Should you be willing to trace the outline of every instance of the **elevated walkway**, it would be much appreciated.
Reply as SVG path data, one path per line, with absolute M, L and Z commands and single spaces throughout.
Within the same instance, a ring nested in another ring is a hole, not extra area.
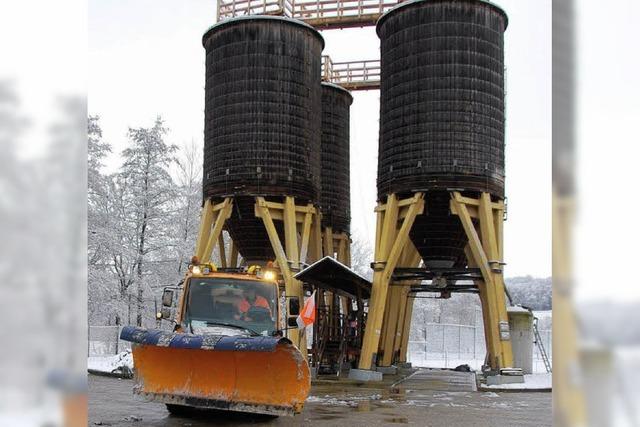
M 303 21 L 320 30 L 329 29 L 338 29 L 354 27 L 374 26 L 381 15 L 398 4 L 398 0 L 218 0 L 218 21 L 234 17 L 258 14 L 265 15 L 276 15 L 285 16 Z

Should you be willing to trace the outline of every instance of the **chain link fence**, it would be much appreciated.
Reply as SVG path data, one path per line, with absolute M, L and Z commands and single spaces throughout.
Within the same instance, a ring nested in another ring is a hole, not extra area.
M 471 325 L 440 323 L 424 323 L 421 329 L 424 336 L 423 340 L 409 340 L 408 360 L 414 364 L 435 367 L 453 368 L 462 364 L 467 364 L 474 369 L 480 369 L 484 362 L 486 350 L 483 324 Z M 533 366 L 534 372 L 545 372 L 543 360 L 536 345 L 534 345 L 533 356 Z M 551 330 L 539 330 L 542 342 L 550 358 L 552 353 L 552 347 Z

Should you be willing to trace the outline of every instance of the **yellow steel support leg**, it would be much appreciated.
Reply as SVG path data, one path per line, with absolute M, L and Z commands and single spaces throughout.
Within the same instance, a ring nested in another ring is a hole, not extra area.
M 313 217 L 311 228 L 309 246 L 309 262 L 314 262 L 320 260 L 323 256 L 321 219 L 321 215 L 318 211 Z
M 328 256 L 333 257 L 335 252 L 333 234 L 332 227 L 325 227 L 323 234 L 323 248 L 324 256 Z
M 486 348 L 489 355 L 497 353 L 500 339 L 499 330 L 492 326 L 492 320 L 497 316 L 496 312 L 492 313 L 493 305 L 489 303 L 489 299 L 486 286 L 484 280 L 475 280 L 474 283 L 479 289 L 479 296 L 481 304 L 483 320 L 483 326 Z M 465 249 L 465 253 L 468 261 L 468 266 L 471 268 L 478 268 L 468 244 Z
M 452 192 L 451 212 L 459 216 L 469 242 L 468 246 L 471 257 L 468 261 L 478 267 L 482 274 L 483 280 L 480 284 L 480 296 L 483 301 L 483 315 L 485 323 L 485 329 L 490 333 L 486 335 L 489 362 L 492 369 L 497 370 L 502 368 L 513 367 L 513 357 L 510 337 L 508 333 L 508 322 L 501 260 L 502 242 L 498 242 L 498 236 L 496 232 L 496 222 L 502 219 L 504 208 L 503 202 L 492 202 L 489 193 L 483 193 L 479 199 L 471 199 L 464 197 L 458 192 Z M 479 219 L 482 239 L 478 233 L 472 219 L 472 214 Z
M 311 230 L 313 218 L 313 213 L 307 212 L 304 217 L 304 219 L 301 228 L 301 235 L 300 244 L 299 259 L 300 263 L 307 263 L 307 260 L 309 252 L 309 246 L 311 239 Z
M 399 260 L 403 250 L 408 240 L 409 232 L 415 220 L 416 216 L 422 213 L 424 208 L 424 200 L 423 193 L 416 193 L 412 198 L 399 202 L 395 194 L 389 195 L 385 205 L 379 204 L 376 210 L 378 217 L 376 237 L 375 268 L 367 322 L 363 339 L 363 345 L 359 365 L 359 369 L 371 369 L 376 361 L 376 356 L 380 340 L 381 329 L 390 278 Z M 401 217 L 401 226 L 398 230 L 398 221 Z M 406 209 L 401 216 L 401 209 Z
M 201 217 L 198 235 L 196 245 L 195 255 L 200 259 L 204 251 L 205 246 L 208 241 L 211 230 L 213 219 L 213 214 L 212 203 L 211 199 L 207 199 L 205 202 L 201 212 Z
M 342 234 L 338 236 L 338 243 L 337 260 L 342 263 L 346 265 L 348 265 L 347 254 L 347 236 L 344 232 Z
M 218 238 L 219 254 L 221 266 L 223 268 L 227 268 L 227 261 L 225 244 L 224 237 L 224 233 L 220 233 L 220 234 Z
M 378 366 L 391 366 L 393 357 L 393 346 L 394 336 L 396 333 L 398 314 L 402 290 L 402 286 L 390 286 L 388 293 L 384 319 L 382 327 L 377 360 Z
M 231 215 L 233 203 L 231 198 L 225 198 L 223 202 L 212 206 L 210 203 L 206 203 L 203 212 L 198 240 L 196 250 L 196 254 L 202 263 L 210 261 L 214 245 L 218 242 L 219 236 L 221 235 L 225 222 Z
M 238 249 L 233 240 L 231 240 L 231 246 L 230 263 L 230 267 L 235 268 L 239 267 L 238 266 L 238 260 L 239 254 Z
M 408 298 L 410 286 L 401 286 L 401 293 L 399 303 L 399 307 L 397 315 L 396 327 L 396 331 L 393 339 L 392 352 L 393 356 L 392 363 L 399 361 L 400 351 L 402 343 L 404 331 L 404 321 Z
M 332 227 L 325 227 L 323 231 L 323 255 L 325 256 L 334 257 L 335 251 L 334 247 L 334 243 L 333 232 Z M 334 303 L 333 292 L 325 292 L 325 296 L 327 304 L 327 308 L 328 324 L 331 331 L 333 331 L 335 326 L 334 317 Z
M 400 339 L 399 353 L 398 362 L 403 363 L 407 363 L 407 356 L 409 339 L 411 320 L 412 320 L 413 306 L 415 300 L 407 295 L 406 302 L 406 307 L 404 311 L 403 321 L 402 332 Z
M 398 349 L 400 340 L 399 336 L 402 332 L 402 328 L 401 322 L 404 318 L 400 316 L 403 310 L 402 306 L 407 296 L 410 285 L 414 281 L 408 282 L 404 281 L 390 288 L 387 303 L 386 315 L 383 327 L 383 334 L 381 335 L 380 352 L 382 359 L 378 358 L 378 362 L 379 366 L 391 366 L 394 360 L 396 354 L 395 349 L 395 344 L 398 340 Z M 420 262 L 420 256 L 415 247 L 409 240 L 398 263 L 398 267 L 407 267 L 412 268 L 418 266 Z

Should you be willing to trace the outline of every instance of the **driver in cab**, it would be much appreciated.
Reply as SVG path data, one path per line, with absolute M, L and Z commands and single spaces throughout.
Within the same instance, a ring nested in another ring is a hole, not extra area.
M 238 307 L 238 311 L 239 313 L 235 315 L 235 320 L 252 321 L 248 314 L 252 307 L 256 307 L 268 310 L 269 315 L 271 316 L 271 312 L 270 307 L 268 302 L 263 296 L 257 295 L 255 289 L 251 288 L 246 288 L 248 289 L 243 290 L 243 299 L 239 302 Z

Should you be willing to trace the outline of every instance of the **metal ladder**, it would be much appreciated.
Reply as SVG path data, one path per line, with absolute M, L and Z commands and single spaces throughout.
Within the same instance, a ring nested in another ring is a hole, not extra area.
M 547 353 L 542 342 L 541 336 L 540 336 L 538 328 L 538 318 L 534 317 L 533 327 L 535 343 L 542 357 L 547 373 L 551 373 L 552 369 Z

